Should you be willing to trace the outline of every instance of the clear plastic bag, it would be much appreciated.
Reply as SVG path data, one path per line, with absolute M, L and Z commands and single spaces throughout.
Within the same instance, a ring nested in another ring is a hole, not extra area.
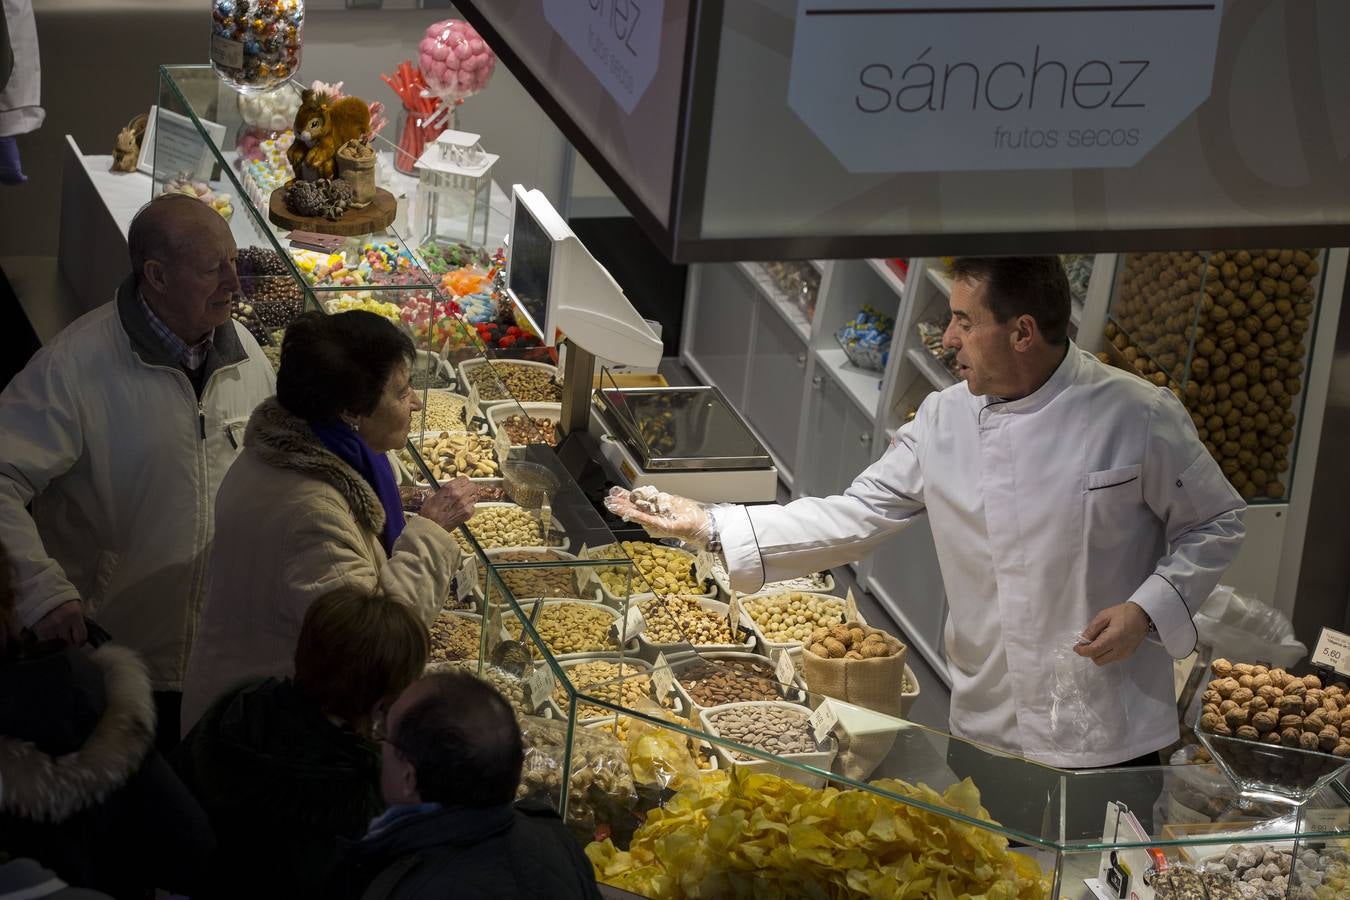
M 1214 657 L 1227 657 L 1236 661 L 1253 662 L 1262 661 L 1281 668 L 1291 668 L 1307 653 L 1307 647 L 1296 639 L 1291 621 L 1283 612 L 1225 585 L 1219 585 L 1204 602 L 1194 618 L 1200 642 L 1212 648 Z
M 574 828 L 592 834 L 598 827 L 611 825 L 629 817 L 638 800 L 624 747 L 607 731 L 576 727 L 573 734 L 569 795 L 566 822 Z M 520 719 L 523 743 L 525 749 L 521 781 L 517 794 L 517 799 L 532 798 L 542 800 L 560 809 L 564 761 L 566 757 L 568 728 L 566 722 L 527 716 Z
M 1050 686 L 1050 739 L 1054 750 L 1066 754 L 1081 753 L 1085 747 L 1104 747 L 1125 743 L 1129 733 L 1129 719 L 1126 705 L 1121 701 L 1125 670 L 1119 665 L 1098 666 L 1091 659 L 1075 654 L 1074 647 L 1081 636 L 1077 631 L 1058 634 L 1052 640 L 1053 673 Z

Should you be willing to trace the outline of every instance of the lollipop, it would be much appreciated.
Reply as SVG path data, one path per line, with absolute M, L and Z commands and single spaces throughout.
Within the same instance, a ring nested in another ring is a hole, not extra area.
M 449 19 L 430 25 L 419 45 L 419 66 L 426 81 L 429 94 L 441 100 L 443 105 L 442 114 L 456 103 L 480 91 L 485 87 L 495 68 L 496 56 L 470 24 L 462 20 Z

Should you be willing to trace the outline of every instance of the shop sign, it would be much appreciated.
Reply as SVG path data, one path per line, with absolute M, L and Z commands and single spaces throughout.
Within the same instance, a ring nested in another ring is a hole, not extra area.
M 799 0 L 789 79 L 789 105 L 848 171 L 855 173 L 1129 167 L 1139 162 L 1210 95 L 1223 2 L 1072 0 Z
M 664 7 L 664 0 L 543 0 L 544 14 L 548 23 L 581 60 L 625 112 L 630 114 L 653 80 L 658 67 Z

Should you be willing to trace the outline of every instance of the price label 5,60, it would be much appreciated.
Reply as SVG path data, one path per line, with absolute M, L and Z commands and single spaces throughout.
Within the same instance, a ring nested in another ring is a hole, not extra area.
M 1313 665 L 1333 670 L 1339 674 L 1350 677 L 1350 636 L 1329 628 L 1323 628 L 1310 660 Z

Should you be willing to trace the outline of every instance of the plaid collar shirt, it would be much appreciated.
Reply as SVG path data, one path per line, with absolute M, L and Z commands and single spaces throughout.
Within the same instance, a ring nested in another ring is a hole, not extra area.
M 169 353 L 187 369 L 194 372 L 201 368 L 205 361 L 213 342 L 213 335 L 209 334 L 200 342 L 190 345 L 185 342 L 157 317 L 145 300 L 143 295 L 139 295 L 142 310 L 146 317 L 151 328 L 159 338 Z

